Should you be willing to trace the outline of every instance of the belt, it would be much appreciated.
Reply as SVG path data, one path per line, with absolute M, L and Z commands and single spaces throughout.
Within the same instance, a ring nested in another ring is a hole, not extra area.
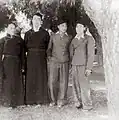
M 36 52 L 47 51 L 44 49 L 39 49 L 35 48 L 31 48 L 27 51 Z
M 18 58 L 20 56 L 14 55 L 3 54 L 5 58 L 6 57 L 13 57 Z

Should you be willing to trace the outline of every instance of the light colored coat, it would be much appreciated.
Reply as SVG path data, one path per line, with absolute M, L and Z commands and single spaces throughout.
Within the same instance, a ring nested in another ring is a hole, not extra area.
M 51 56 L 51 60 L 61 63 L 68 62 L 69 60 L 69 56 L 70 56 L 69 52 L 69 48 L 70 42 L 72 40 L 70 40 L 68 35 L 66 33 L 62 38 L 59 33 L 58 31 L 57 33 L 52 35 L 50 41 L 47 52 L 48 56 Z
M 84 36 L 86 37 L 80 39 L 76 38 L 73 39 L 70 45 L 70 57 L 72 61 L 71 64 L 74 65 L 82 65 L 86 66 L 87 69 L 92 69 L 93 65 L 94 57 L 94 53 L 95 43 L 93 37 L 92 37 L 88 35 Z

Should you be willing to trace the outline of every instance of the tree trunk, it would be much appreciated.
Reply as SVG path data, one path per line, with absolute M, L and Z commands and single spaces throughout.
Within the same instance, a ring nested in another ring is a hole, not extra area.
M 108 100 L 109 120 L 118 120 L 119 118 L 119 0 L 101 0 L 93 1 L 93 2 L 90 0 L 84 0 L 83 3 L 83 5 L 88 14 L 95 24 L 98 29 L 101 36 L 103 51 L 103 57 L 105 73 L 106 87 L 107 85 L 108 92 L 107 96 Z

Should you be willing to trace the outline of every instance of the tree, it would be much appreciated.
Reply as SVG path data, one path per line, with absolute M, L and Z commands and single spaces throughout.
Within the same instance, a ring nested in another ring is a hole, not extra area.
M 38 11 L 40 11 L 44 16 L 44 25 L 42 25 L 46 28 L 50 28 L 51 27 L 54 32 L 57 31 L 56 22 L 57 19 L 62 18 L 60 19 L 65 19 L 68 24 L 68 31 L 67 31 L 69 35 L 75 36 L 75 27 L 76 21 L 77 19 L 81 21 L 81 24 L 83 24 L 89 27 L 90 31 L 95 39 L 97 41 L 98 41 L 99 35 L 97 30 L 94 24 L 85 12 L 85 11 L 81 6 L 81 1 L 79 0 L 74 1 L 70 0 L 49 0 L 51 1 L 43 0 L 16 0 L 18 1 L 12 0 L 7 6 L 11 13 L 17 15 L 21 10 L 21 12 L 26 14 L 28 19 L 31 19 L 33 15 L 34 14 Z M 24 23 L 24 20 L 23 21 Z
M 1 31 L 6 27 L 9 22 L 8 20 L 10 16 L 11 13 L 10 12 L 6 6 L 4 5 L 6 4 L 1 4 L 0 7 L 0 31 Z
M 110 120 L 118 120 L 119 118 L 119 66 L 118 68 L 119 64 L 119 14 L 119 1 L 117 0 L 100 0 L 91 2 L 88 0 L 84 0 L 83 5 L 88 14 L 95 24 L 101 36 L 102 41 L 103 53 L 104 57 L 103 58 L 104 62 L 105 74 L 106 85 L 108 89 L 108 93 L 107 95 L 108 101 L 109 119 Z

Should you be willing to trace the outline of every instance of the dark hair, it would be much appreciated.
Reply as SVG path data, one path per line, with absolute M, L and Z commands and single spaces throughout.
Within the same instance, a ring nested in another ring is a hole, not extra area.
M 40 17 L 42 19 L 43 16 L 39 13 L 36 13 L 32 16 L 36 16 L 35 15 Z
M 76 22 L 76 25 L 79 24 L 83 26 L 84 27 L 86 26 L 79 21 L 78 19 Z
M 7 28 L 10 24 L 13 24 L 16 28 L 18 26 L 17 23 L 18 22 L 14 19 L 11 20 L 10 18 L 9 21 L 6 25 Z
M 81 24 L 80 20 L 76 20 L 76 25 L 79 24 Z

